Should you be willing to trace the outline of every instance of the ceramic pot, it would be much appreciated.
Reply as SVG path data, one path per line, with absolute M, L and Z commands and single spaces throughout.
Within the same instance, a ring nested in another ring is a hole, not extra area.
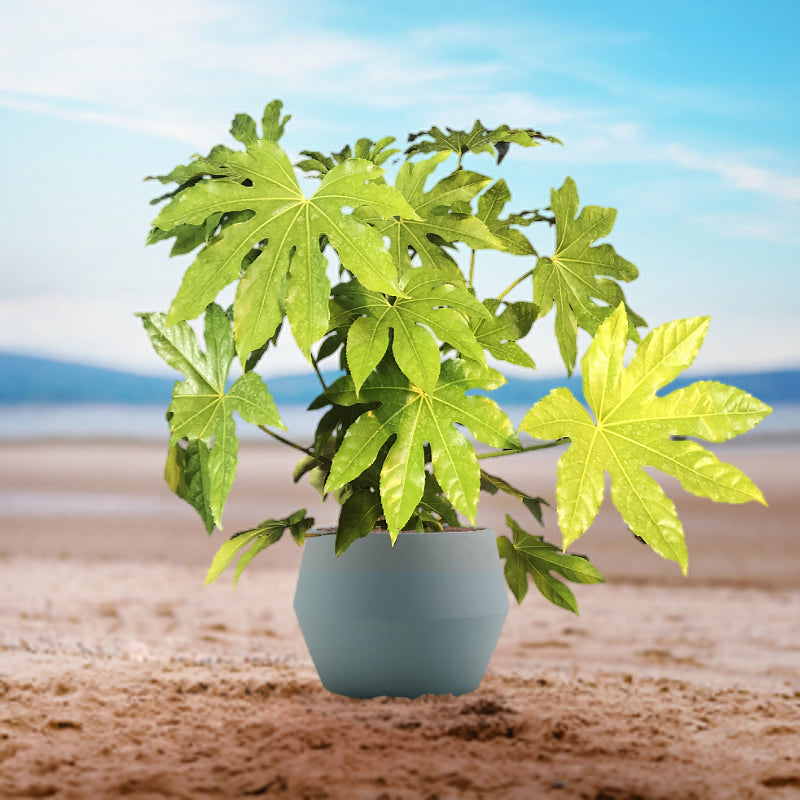
M 310 533 L 306 538 L 294 605 L 297 618 L 323 685 L 333 693 L 364 699 L 381 695 L 415 697 L 425 694 L 463 694 L 477 689 L 496 645 L 509 607 L 505 582 L 493 532 L 485 529 L 476 531 L 402 532 L 393 548 L 388 532 L 375 531 L 356 541 L 337 559 L 334 552 L 335 534 Z

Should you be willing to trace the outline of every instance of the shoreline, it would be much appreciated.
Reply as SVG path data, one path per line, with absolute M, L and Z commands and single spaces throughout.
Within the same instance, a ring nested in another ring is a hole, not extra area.
M 97 442 L 78 443 L 45 441 L 32 444 L 0 443 L 0 555 L 61 556 L 76 559 L 153 561 L 207 565 L 225 537 L 253 527 L 268 517 L 278 518 L 304 507 L 319 528 L 335 525 L 339 507 L 329 498 L 325 503 L 305 479 L 295 485 L 290 474 L 300 455 L 277 444 L 241 443 L 239 471 L 223 519 L 225 530 L 208 537 L 193 509 L 170 492 L 163 479 L 166 444 Z M 677 565 L 661 559 L 632 537 L 610 500 L 608 490 L 595 523 L 569 550 L 587 555 L 610 582 L 635 585 L 662 584 L 666 585 L 753 586 L 764 589 L 800 589 L 800 555 L 795 532 L 800 510 L 797 474 L 800 461 L 800 442 L 783 441 L 779 444 L 741 445 L 734 442 L 715 448 L 720 457 L 741 467 L 764 491 L 769 508 L 753 503 L 738 505 L 717 504 L 685 493 L 675 480 L 660 475 L 666 492 L 675 502 L 686 533 L 690 561 L 688 577 L 684 579 Z M 556 465 L 563 449 L 555 449 L 497 460 L 490 469 L 518 487 L 542 496 L 552 506 L 544 508 L 544 528 L 540 526 L 518 501 L 501 494 L 481 497 L 478 523 L 506 535 L 505 516 L 509 513 L 523 528 L 558 545 L 560 540 L 554 508 Z M 260 556 L 249 569 L 298 567 L 302 551 L 287 538 Z

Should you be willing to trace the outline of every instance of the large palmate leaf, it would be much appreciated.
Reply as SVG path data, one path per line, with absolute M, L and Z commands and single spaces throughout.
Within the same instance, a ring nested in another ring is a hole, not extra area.
M 213 147 L 207 157 L 197 156 L 187 165 L 178 165 L 169 173 L 157 176 L 147 176 L 144 180 L 158 180 L 161 184 L 178 183 L 178 188 L 167 194 L 149 201 L 154 205 L 174 195 L 203 178 L 224 178 L 225 174 L 217 174 L 218 160 L 226 158 L 232 151 L 227 146 L 219 144 Z M 265 108 L 262 118 L 263 138 L 276 142 L 280 140 L 291 115 L 285 115 L 281 119 L 282 101 L 273 99 Z M 234 117 L 230 132 L 238 141 L 247 144 L 257 140 L 256 122 L 247 114 L 238 114 Z
M 194 332 L 186 321 L 168 327 L 166 317 L 158 312 L 140 315 L 155 350 L 167 363 L 185 376 L 185 380 L 176 382 L 168 413 L 171 435 L 170 446 L 178 473 L 170 471 L 167 479 L 180 487 L 182 469 L 186 482 L 187 458 L 198 460 L 190 472 L 200 471 L 193 488 L 190 478 L 187 492 L 196 508 L 198 493 L 203 492 L 214 523 L 220 527 L 223 509 L 235 476 L 238 448 L 233 412 L 237 411 L 247 421 L 257 425 L 268 425 L 284 428 L 272 397 L 260 377 L 253 372 L 245 373 L 226 390 L 227 377 L 235 353 L 233 335 L 228 317 L 219 306 L 211 304 L 206 311 L 205 324 L 206 353 L 201 351 Z M 191 443 L 186 456 L 181 456 L 172 450 L 182 438 Z M 193 453 L 194 440 L 205 445 Z
M 477 439 L 497 448 L 517 448 L 518 443 L 508 418 L 494 402 L 483 396 L 467 396 L 465 391 L 478 388 L 495 389 L 505 381 L 498 372 L 471 362 L 458 359 L 444 361 L 435 391 L 427 392 L 409 382 L 393 361 L 387 357 L 365 383 L 359 394 L 360 401 L 380 403 L 379 407 L 362 414 L 349 428 L 333 460 L 326 490 L 335 490 L 355 479 L 375 461 L 382 447 L 391 437 L 396 436 L 381 468 L 380 495 L 387 524 L 394 540 L 417 509 L 425 488 L 425 444 L 429 442 L 434 473 L 443 491 L 454 507 L 474 522 L 480 485 L 480 470 L 474 447 L 454 425 L 458 423 L 465 425 Z
M 185 254 L 203 245 L 229 225 L 248 220 L 254 214 L 251 210 L 213 214 L 200 224 L 180 224 L 166 231 L 153 226 L 145 244 L 151 244 L 174 237 L 175 241 L 169 256 Z M 227 179 L 228 175 L 219 173 L 219 162 L 227 159 L 233 151 L 223 145 L 216 145 L 207 157 L 197 157 L 187 165 L 180 165 L 167 174 L 159 176 L 149 176 L 144 180 L 159 180 L 162 184 L 179 183 L 178 188 L 151 201 L 152 205 L 173 197 L 203 179 Z M 286 124 L 291 117 L 287 114 L 281 119 L 282 102 L 276 99 L 266 106 L 262 120 L 264 138 L 277 142 L 282 135 Z M 234 138 L 245 144 L 253 143 L 258 139 L 255 120 L 245 114 L 236 114 L 230 130 Z M 252 251 L 243 258 L 245 266 L 256 254 Z
M 487 318 L 491 315 L 484 306 L 467 290 L 445 283 L 439 270 L 416 268 L 409 271 L 401 282 L 403 296 L 388 299 L 384 294 L 368 291 L 355 280 L 342 284 L 335 289 L 337 300 L 354 318 L 347 333 L 346 357 L 356 391 L 382 359 L 390 343 L 396 363 L 411 382 L 428 392 L 433 392 L 439 376 L 441 359 L 438 340 L 449 343 L 467 357 L 484 363 L 483 351 L 466 321 L 471 318 Z
M 532 129 L 511 129 L 506 124 L 491 130 L 486 128 L 480 121 L 476 120 L 471 131 L 459 131 L 446 127 L 446 134 L 435 126 L 428 130 L 409 135 L 408 142 L 415 142 L 405 152 L 410 156 L 419 153 L 440 152 L 453 152 L 460 156 L 467 152 L 486 153 L 496 157 L 499 165 L 507 153 L 511 142 L 525 147 L 538 146 L 544 141 L 561 144 L 560 140 Z
M 478 199 L 478 210 L 476 217 L 485 223 L 492 234 L 500 240 L 505 250 L 514 255 L 535 255 L 536 251 L 526 237 L 519 231 L 510 226 L 514 225 L 526 227 L 537 220 L 537 212 L 525 212 L 521 214 L 512 214 L 504 219 L 500 219 L 499 215 L 512 197 L 505 181 L 501 179 L 486 190 Z
M 474 249 L 494 248 L 502 250 L 503 244 L 487 229 L 486 224 L 471 214 L 451 212 L 450 208 L 455 204 L 468 203 L 490 182 L 489 178 L 474 172 L 459 170 L 445 177 L 426 192 L 424 188 L 427 181 L 438 165 L 448 158 L 449 153 L 439 153 L 431 158 L 415 163 L 408 161 L 400 168 L 395 184 L 396 188 L 420 216 L 411 219 L 402 214 L 391 220 L 386 219 L 370 207 L 366 207 L 357 215 L 391 241 L 390 250 L 401 275 L 412 267 L 409 247 L 419 256 L 422 266 L 441 269 L 448 279 L 463 283 L 463 276 L 450 255 L 444 250 L 442 245 L 461 241 Z
M 710 322 L 707 317 L 672 321 L 652 331 L 638 347 L 627 369 L 622 361 L 630 327 L 622 303 L 599 329 L 582 361 L 583 389 L 595 421 L 567 388 L 556 389 L 536 404 L 526 415 L 520 429 L 539 439 L 570 438 L 571 444 L 558 463 L 557 501 L 559 521 L 565 548 L 585 532 L 595 517 L 604 492 L 604 471 L 611 474 L 612 500 L 633 532 L 664 557 L 678 562 L 686 572 L 687 556 L 683 529 L 673 505 L 655 480 L 642 469 L 651 466 L 677 478 L 687 491 L 721 502 L 740 503 L 753 500 L 764 503 L 763 494 L 744 473 L 720 460 L 695 441 L 670 438 L 692 436 L 720 443 L 752 428 L 772 410 L 768 406 L 739 389 L 712 381 L 698 382 L 662 397 L 654 393 L 678 376 L 696 357 Z
M 587 205 L 576 218 L 579 206 L 577 188 L 571 178 L 567 178 L 561 188 L 551 192 L 551 206 L 555 216 L 556 248 L 552 257 L 539 257 L 533 275 L 534 299 L 543 317 L 555 304 L 556 310 L 555 332 L 563 360 L 570 374 L 575 364 L 577 352 L 577 326 L 594 335 L 600 323 L 625 299 L 620 286 L 613 279 L 630 281 L 637 277 L 638 271 L 634 265 L 617 254 L 610 244 L 595 245 L 595 241 L 610 234 L 616 215 L 615 209 Z M 629 336 L 635 341 L 639 340 L 636 328 L 647 324 L 631 311 Z M 598 305 L 593 298 L 601 300 L 605 305 Z
M 490 313 L 489 317 L 483 318 L 473 317 L 471 325 L 475 336 L 480 345 L 497 359 L 520 366 L 535 369 L 535 363 L 529 354 L 516 341 L 528 334 L 537 315 L 538 309 L 534 304 L 527 302 L 506 303 L 498 315 L 497 311 L 503 303 L 496 299 L 485 299 L 482 304 Z
M 354 209 L 368 203 L 374 215 L 415 219 L 418 215 L 392 187 L 375 182 L 384 171 L 366 160 L 347 160 L 326 174 L 312 198 L 305 198 L 286 154 L 274 140 L 245 138 L 247 151 L 225 151 L 214 161 L 215 170 L 228 178 L 201 181 L 178 193 L 153 222 L 154 227 L 168 231 L 180 225 L 201 225 L 211 214 L 250 210 L 252 217 L 230 226 L 208 242 L 188 269 L 168 314 L 168 324 L 197 317 L 220 290 L 239 277 L 243 260 L 256 244 L 269 240 L 264 248 L 250 264 L 239 285 L 234 305 L 235 333 L 241 359 L 272 336 L 282 318 L 282 297 L 295 340 L 304 353 L 327 331 L 329 283 L 320 240 L 324 235 L 339 255 L 342 264 L 370 289 L 398 294 L 396 270 L 378 232 L 342 209 Z
M 578 608 L 574 595 L 564 582 L 555 577 L 554 573 L 572 582 L 588 584 L 604 582 L 603 575 L 585 558 L 578 555 L 566 555 L 539 536 L 533 536 L 524 531 L 513 518 L 507 515 L 506 522 L 513 534 L 513 542 L 504 536 L 499 536 L 497 542 L 500 558 L 506 559 L 504 571 L 508 585 L 518 602 L 522 602 L 528 590 L 528 573 L 541 594 L 553 604 L 577 614 Z
M 252 545 L 248 551 L 242 555 L 238 562 L 234 577 L 234 586 L 236 586 L 243 570 L 258 553 L 280 540 L 287 528 L 297 543 L 302 546 L 307 531 L 313 525 L 314 520 L 305 516 L 306 510 L 302 509 L 285 518 L 266 520 L 255 528 L 237 533 L 225 542 L 216 553 L 209 568 L 205 581 L 206 585 L 216 580 L 220 575 L 248 545 Z

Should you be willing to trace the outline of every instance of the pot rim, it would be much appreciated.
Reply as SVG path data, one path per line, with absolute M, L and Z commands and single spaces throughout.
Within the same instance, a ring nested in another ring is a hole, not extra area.
M 428 531 L 408 530 L 400 531 L 398 536 L 409 535 L 428 535 L 462 533 L 480 533 L 488 531 L 491 533 L 492 529 L 487 527 L 446 527 L 438 531 Z M 307 537 L 319 537 L 333 535 L 337 534 L 338 528 L 334 526 L 328 527 L 323 527 L 310 529 L 305 535 Z M 374 529 L 366 535 L 379 534 L 389 535 L 389 531 L 382 529 Z

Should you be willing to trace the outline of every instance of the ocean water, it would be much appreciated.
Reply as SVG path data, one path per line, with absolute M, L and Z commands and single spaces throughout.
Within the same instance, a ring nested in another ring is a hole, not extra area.
M 60 439 L 81 440 L 121 440 L 166 442 L 168 437 L 163 407 L 150 406 L 97 405 L 45 405 L 41 406 L 0 406 L 0 441 Z M 773 413 L 741 441 L 779 440 L 783 437 L 800 434 L 800 404 L 775 405 Z M 302 406 L 281 407 L 282 418 L 289 431 L 288 435 L 300 443 L 309 443 L 322 411 L 309 412 Z M 255 427 L 237 419 L 237 433 L 242 441 L 267 441 L 268 437 Z M 527 409 L 513 406 L 505 409 L 515 426 L 519 424 Z
M 0 441 L 58 439 L 83 440 L 123 440 L 165 442 L 169 439 L 164 407 L 156 406 L 103 404 L 99 405 L 25 405 L 0 407 Z M 322 411 L 308 412 L 303 406 L 288 406 L 280 409 L 284 423 L 291 433 L 299 439 L 311 439 Z M 242 441 L 266 441 L 269 437 L 257 428 L 237 418 L 237 433 Z

